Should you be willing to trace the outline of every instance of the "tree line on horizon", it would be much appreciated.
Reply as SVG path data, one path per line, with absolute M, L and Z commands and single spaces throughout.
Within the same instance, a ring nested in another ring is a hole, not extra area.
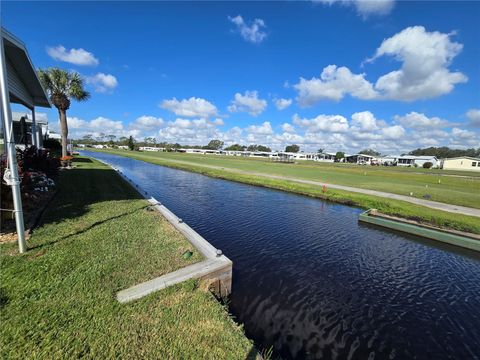
M 100 134 L 96 137 L 90 134 L 88 134 L 79 139 L 73 140 L 75 144 L 96 145 L 123 146 L 128 146 L 132 150 L 145 146 L 149 146 L 165 148 L 168 151 L 175 151 L 182 148 L 187 149 L 204 149 L 213 150 L 240 151 L 265 152 L 272 152 L 271 148 L 267 146 L 259 144 L 242 145 L 237 143 L 224 147 L 224 142 L 215 138 L 206 145 L 183 145 L 179 143 L 159 142 L 153 137 L 145 137 L 142 142 L 135 139 L 132 136 L 128 137 L 124 136 L 120 137 L 113 135 Z M 460 149 L 454 149 L 447 147 L 430 147 L 426 148 L 419 148 L 400 155 L 427 156 L 434 156 L 438 158 L 448 158 L 464 156 L 475 157 L 480 157 L 480 148 Z M 363 149 L 357 153 L 372 156 L 381 156 L 381 153 L 372 149 Z M 296 153 L 300 152 L 300 146 L 295 144 L 285 146 L 285 152 L 289 152 Z M 334 154 L 337 159 L 341 159 L 345 156 L 345 152 L 339 151 Z M 320 147 L 316 153 L 323 153 L 324 149 Z

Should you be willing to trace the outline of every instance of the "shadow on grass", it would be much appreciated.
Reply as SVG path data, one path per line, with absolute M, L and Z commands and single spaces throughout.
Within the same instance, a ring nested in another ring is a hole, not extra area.
M 92 163 L 85 166 L 63 171 L 60 175 L 57 184 L 58 193 L 48 207 L 39 221 L 38 226 L 50 224 L 57 224 L 69 219 L 74 219 L 84 215 L 91 211 L 91 206 L 97 203 L 112 201 L 143 199 L 138 192 L 127 183 L 113 170 L 93 162 L 89 159 L 85 159 Z M 70 234 L 36 246 L 37 248 L 57 242 L 86 231 L 94 227 L 110 220 L 124 216 L 144 208 L 136 206 L 131 212 L 125 212 L 121 214 L 112 209 L 112 217 L 105 213 L 100 214 L 108 217 L 101 216 L 101 220 L 95 222 L 84 229 L 80 230 L 74 234 Z M 75 160 L 85 160 L 81 158 Z
M 132 211 L 125 212 L 121 214 L 116 215 L 93 223 L 84 228 L 72 233 L 38 245 L 30 247 L 31 250 L 36 249 L 40 249 L 69 239 L 74 236 L 80 235 L 86 232 L 95 227 L 116 219 L 122 218 L 123 217 L 134 213 L 140 210 L 145 209 L 149 206 L 147 205 L 137 208 Z
M 82 157 L 84 158 L 79 157 L 75 157 L 73 160 L 74 163 L 93 163 L 93 161 L 89 158 Z

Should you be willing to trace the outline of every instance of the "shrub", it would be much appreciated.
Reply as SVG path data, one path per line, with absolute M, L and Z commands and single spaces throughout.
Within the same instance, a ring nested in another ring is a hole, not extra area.
M 22 172 L 33 171 L 38 171 L 45 172 L 49 177 L 55 174 L 59 166 L 59 159 L 55 155 L 48 151 L 44 150 L 38 150 L 34 145 L 23 150 L 17 149 L 17 161 L 18 165 Z
M 62 147 L 60 142 L 56 139 L 48 138 L 50 139 L 45 139 L 43 142 L 43 146 L 45 149 L 56 150 L 61 150 Z
M 423 168 L 428 169 L 430 169 L 433 165 L 433 163 L 431 162 L 426 162 L 423 164 Z

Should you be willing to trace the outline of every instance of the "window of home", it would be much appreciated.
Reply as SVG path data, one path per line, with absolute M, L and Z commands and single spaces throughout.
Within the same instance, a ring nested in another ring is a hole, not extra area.
M 477 162 L 472 162 L 472 167 L 473 167 L 477 166 Z

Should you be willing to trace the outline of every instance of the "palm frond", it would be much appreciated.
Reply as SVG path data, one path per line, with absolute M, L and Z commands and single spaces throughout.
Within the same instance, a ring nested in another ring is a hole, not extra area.
M 77 73 L 73 73 L 70 82 L 69 91 L 69 95 L 74 99 L 78 101 L 84 101 L 90 98 L 90 93 L 84 89 L 84 82 L 80 75 Z
M 41 82 L 50 97 L 55 96 L 64 96 L 69 99 L 73 99 L 79 101 L 84 101 L 90 98 L 90 93 L 85 90 L 84 82 L 80 75 L 77 72 L 69 71 L 57 68 L 49 68 L 47 69 L 38 69 L 38 75 Z

